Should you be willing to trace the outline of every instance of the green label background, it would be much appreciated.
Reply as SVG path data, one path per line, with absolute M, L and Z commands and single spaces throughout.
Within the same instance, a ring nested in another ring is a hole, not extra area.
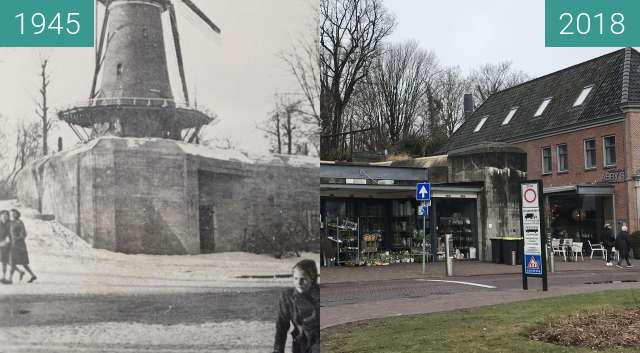
M 95 0 L 0 0 L 0 46 L 5 47 L 94 47 L 94 10 Z M 38 29 L 31 26 L 31 16 L 38 11 L 45 16 L 47 28 L 57 12 L 61 14 L 60 24 L 64 28 L 59 36 L 56 30 L 45 30 L 42 34 L 36 35 L 32 33 Z M 67 13 L 81 13 L 73 18 L 80 23 L 80 32 L 75 35 L 71 35 L 66 32 Z M 20 13 L 24 13 L 24 35 L 20 35 L 20 19 L 14 17 Z
M 640 0 L 545 0 L 545 46 L 550 47 L 615 47 L 640 46 Z M 591 30 L 589 34 L 583 35 L 579 34 L 576 29 L 576 19 L 579 13 L 588 13 L 591 18 Z M 611 15 L 616 12 L 624 14 L 624 34 L 616 35 L 610 32 Z M 572 26 L 566 31 L 573 31 L 575 35 L 561 35 L 560 33 L 569 21 L 565 18 L 560 22 L 560 15 L 566 12 L 571 13 L 573 17 Z M 603 13 L 603 30 L 604 34 L 600 35 L 600 20 L 593 17 L 599 13 Z

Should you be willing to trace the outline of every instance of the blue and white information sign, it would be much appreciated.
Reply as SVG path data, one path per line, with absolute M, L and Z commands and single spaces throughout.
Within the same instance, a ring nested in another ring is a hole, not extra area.
M 525 255 L 525 270 L 526 274 L 533 275 L 542 275 L 542 259 L 541 255 Z
M 419 201 L 430 201 L 431 199 L 431 187 L 430 183 L 426 182 L 424 183 L 418 183 L 416 186 L 416 200 Z

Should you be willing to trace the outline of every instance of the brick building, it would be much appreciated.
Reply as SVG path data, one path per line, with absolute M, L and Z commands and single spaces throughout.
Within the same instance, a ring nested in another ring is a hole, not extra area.
M 605 223 L 612 223 L 616 229 L 623 223 L 629 224 L 631 231 L 640 230 L 639 204 L 640 180 L 640 53 L 632 48 L 625 48 L 532 80 L 494 94 L 471 114 L 452 137 L 446 149 L 450 156 L 462 150 L 473 155 L 474 147 L 489 143 L 502 143 L 522 150 L 526 155 L 527 179 L 541 179 L 544 184 L 545 202 L 551 231 L 556 235 L 565 233 L 577 239 L 599 239 Z

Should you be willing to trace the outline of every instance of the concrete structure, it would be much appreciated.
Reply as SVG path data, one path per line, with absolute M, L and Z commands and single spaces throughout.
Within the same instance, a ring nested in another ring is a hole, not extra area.
M 216 251 L 238 251 L 248 239 L 274 223 L 305 222 L 308 227 L 316 227 L 319 200 L 317 159 L 307 157 L 277 156 L 263 160 L 252 160 L 238 152 L 219 150 L 172 140 L 104 137 L 66 151 L 54 154 L 29 165 L 16 177 L 19 201 L 53 217 L 96 248 L 128 253 L 169 254 L 193 254 Z

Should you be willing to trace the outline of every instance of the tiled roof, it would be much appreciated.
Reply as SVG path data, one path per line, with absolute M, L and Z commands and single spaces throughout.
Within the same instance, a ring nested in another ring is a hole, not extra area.
M 483 142 L 507 142 L 519 140 L 525 140 L 529 137 L 563 128 L 592 124 L 621 114 L 620 103 L 640 103 L 640 53 L 631 48 L 625 48 L 532 80 L 494 94 L 475 111 L 452 136 L 447 146 L 447 151 L 474 145 Z M 584 88 L 593 84 L 593 88 L 582 105 L 573 108 L 574 102 Z M 541 117 L 534 118 L 534 114 L 543 100 L 548 97 L 553 98 Z M 519 108 L 507 126 L 501 124 L 513 106 Z M 480 131 L 473 133 L 477 125 L 484 116 L 489 117 Z

